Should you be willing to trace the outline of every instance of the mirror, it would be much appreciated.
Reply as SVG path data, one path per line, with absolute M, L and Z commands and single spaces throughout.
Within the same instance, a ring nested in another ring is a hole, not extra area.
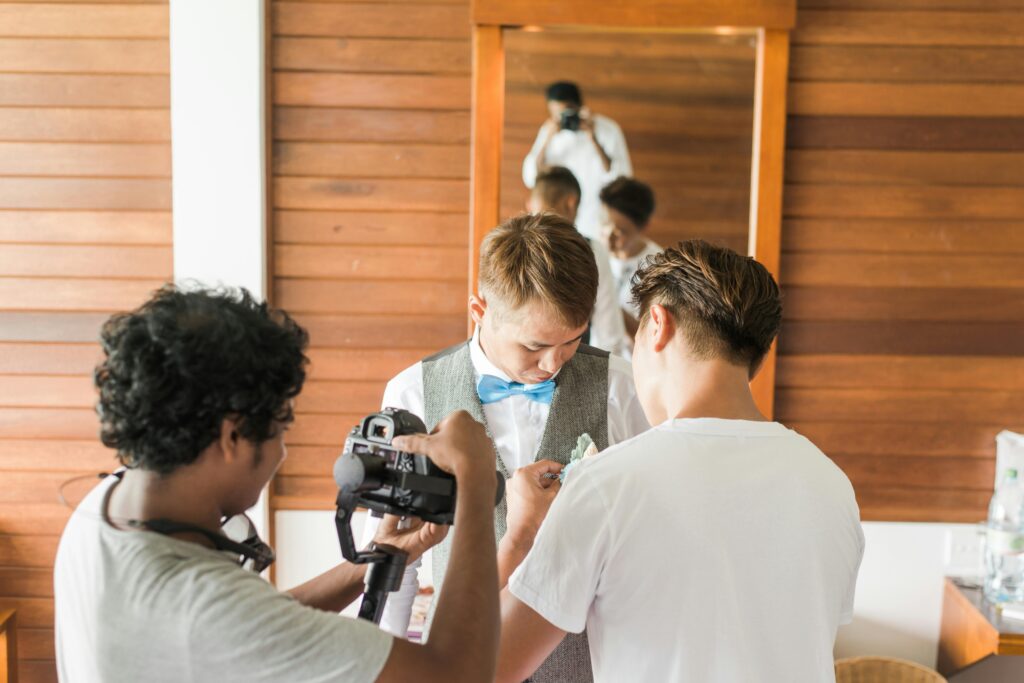
M 758 32 L 731 28 L 663 31 L 589 27 L 502 28 L 505 59 L 504 118 L 501 166 L 500 211 L 504 218 L 524 211 L 537 170 L 553 165 L 570 167 L 584 191 L 577 213 L 577 226 L 586 237 L 601 239 L 601 225 L 613 223 L 598 196 L 600 188 L 622 173 L 650 185 L 656 200 L 654 214 L 639 236 L 663 247 L 685 239 L 701 238 L 747 254 Z M 570 102 L 548 102 L 548 85 L 562 81 L 575 84 L 582 97 L 582 109 Z M 610 238 L 622 256 L 620 234 Z M 571 131 L 579 122 L 572 119 L 576 113 L 583 115 L 582 127 Z M 586 133 L 588 117 L 595 136 Z M 566 121 L 555 118 L 564 109 Z M 541 127 L 550 116 L 550 130 Z

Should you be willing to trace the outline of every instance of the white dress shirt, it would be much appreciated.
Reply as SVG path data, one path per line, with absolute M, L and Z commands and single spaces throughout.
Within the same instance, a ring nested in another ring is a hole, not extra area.
M 498 454 L 510 472 L 548 456 L 538 452 L 551 405 L 531 400 L 524 395 L 514 395 L 500 401 L 483 405 L 483 411 Z M 610 355 L 608 370 L 608 444 L 612 446 L 650 429 L 636 393 L 631 365 L 620 357 Z M 422 559 L 408 566 L 400 591 L 390 594 L 380 626 L 397 637 L 405 637 L 419 584 L 417 575 Z M 403 408 L 422 417 L 424 413 L 424 393 L 421 363 L 417 363 L 400 373 L 389 382 L 384 393 L 382 407 Z M 506 381 L 513 381 L 486 357 L 480 345 L 477 331 L 470 343 L 470 355 L 477 379 L 482 375 L 492 375 Z M 371 541 L 380 521 L 370 516 L 364 535 L 364 545 Z
M 606 171 L 600 154 L 584 131 L 561 130 L 554 134 L 547 148 L 544 163 L 548 165 L 566 167 L 573 173 L 580 185 L 582 192 L 576 220 L 576 224 L 581 233 L 592 239 L 600 238 L 601 212 L 599 193 L 603 187 L 619 176 L 632 176 L 633 171 L 625 138 L 618 124 L 611 119 L 597 114 L 593 115 L 595 137 L 611 161 L 610 169 Z M 522 174 L 525 185 L 532 189 L 536 181 L 537 171 L 537 157 L 544 142 L 546 134 L 542 126 L 531 150 L 523 162 Z
M 617 296 L 621 309 L 629 313 L 635 318 L 639 316 L 639 308 L 632 301 L 631 281 L 640 266 L 642 261 L 649 256 L 660 253 L 663 249 L 651 240 L 647 240 L 647 244 L 639 254 L 631 258 L 625 259 L 620 259 L 610 256 L 610 270 L 616 282 Z
M 617 281 L 611 270 L 609 254 L 605 246 L 595 239 L 588 239 L 597 263 L 599 278 L 597 296 L 591 323 L 589 345 L 608 351 L 613 355 L 620 355 L 624 356 L 629 347 L 626 338 L 626 330 L 620 310 Z

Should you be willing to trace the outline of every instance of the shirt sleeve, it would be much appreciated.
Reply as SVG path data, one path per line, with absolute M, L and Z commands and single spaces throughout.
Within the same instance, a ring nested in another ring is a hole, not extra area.
M 619 307 L 616 283 L 611 272 L 607 250 L 592 238 L 590 242 L 597 263 L 599 276 L 597 296 L 592 322 L 590 344 L 594 346 L 608 351 L 614 355 L 619 355 L 626 344 L 626 330 Z
M 849 586 L 844 598 L 839 618 L 839 625 L 849 624 L 853 621 L 856 586 L 857 578 L 859 574 L 859 568 L 862 563 L 865 544 L 865 539 L 863 533 L 863 529 L 858 520 L 856 524 L 859 546 L 858 556 L 853 566 L 853 570 L 849 582 Z
M 390 594 L 383 612 L 380 625 L 383 630 L 397 637 L 407 638 L 414 602 L 419 590 L 419 570 L 423 563 L 422 556 L 406 567 L 401 585 L 398 591 Z M 382 408 L 389 407 L 404 409 L 424 418 L 424 395 L 421 364 L 417 363 L 403 371 L 387 384 L 382 400 Z M 368 516 L 364 529 L 362 547 L 368 545 L 374 538 L 381 522 L 380 518 Z
M 623 358 L 616 356 L 609 356 L 609 379 L 608 414 L 609 446 L 625 441 L 649 430 L 650 426 L 637 394 L 630 363 Z
M 509 580 L 509 590 L 514 596 L 556 627 L 567 632 L 579 633 L 584 630 L 588 614 L 598 592 L 601 575 L 611 543 L 608 525 L 608 506 L 586 471 L 592 463 L 584 461 L 575 470 L 557 497 L 539 531 L 531 551 Z
M 189 610 L 187 617 L 188 651 L 182 654 L 188 657 L 197 677 L 206 680 L 241 680 L 267 683 L 286 680 L 372 682 L 378 677 L 390 654 L 393 638 L 369 622 L 351 619 L 305 606 L 277 590 L 257 576 L 229 565 L 204 569 L 202 580 L 193 582 L 188 600 Z
M 624 135 L 619 125 L 610 119 L 604 118 L 607 124 L 605 132 L 600 141 L 611 162 L 607 177 L 608 182 L 622 176 L 632 177 L 633 169 L 630 156 Z
M 534 186 L 536 181 L 537 171 L 537 158 L 543 145 L 543 127 L 541 127 L 538 132 L 530 151 L 525 158 L 522 167 L 522 176 L 525 186 L 531 190 Z

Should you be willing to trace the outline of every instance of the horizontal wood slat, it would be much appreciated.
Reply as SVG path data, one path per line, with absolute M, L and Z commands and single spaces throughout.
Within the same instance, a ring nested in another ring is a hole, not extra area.
M 457 281 L 373 281 L 298 280 L 278 278 L 275 283 L 275 299 L 278 305 L 290 311 L 313 313 L 333 313 L 338 312 L 376 314 L 386 313 L 405 314 L 419 314 L 429 310 L 442 314 L 453 314 L 464 312 L 466 304 L 466 283 Z
M 991 187 L 958 187 L 955 193 L 948 188 L 937 186 L 920 187 L 864 186 L 825 185 L 821 186 L 787 185 L 785 213 L 789 217 L 884 218 L 934 218 L 943 220 L 964 218 L 1014 220 L 1024 214 L 1024 193 L 1017 188 Z
M 30 242 L 36 244 L 44 243 L 115 244 L 124 245 L 133 244 L 170 245 L 172 241 L 171 213 L 164 211 L 54 211 L 32 210 L 0 210 L 0 242 L 17 243 Z
M 0 439 L 62 439 L 85 440 L 95 437 L 99 429 L 99 420 L 94 410 L 90 408 L 0 408 Z
M 909 117 L 887 116 L 860 117 L 846 116 L 789 116 L 786 136 L 788 149 L 870 149 L 1002 151 L 1024 151 L 1024 119 L 1011 117 L 939 117 L 929 116 Z
M 411 315 L 304 314 L 297 316 L 298 322 L 309 331 L 311 347 L 323 347 L 365 349 L 377 348 L 385 339 L 391 349 L 412 348 L 442 348 L 463 336 L 466 328 L 465 315 L 460 312 L 446 315 L 434 313 Z
M 0 64 L 4 71 L 43 73 L 51 72 L 66 73 L 112 73 L 169 74 L 169 48 L 167 40 L 159 39 L 80 39 L 58 38 L 45 39 L 33 38 L 0 38 Z
M 950 152 L 826 150 L 796 150 L 786 156 L 786 179 L 788 183 L 811 184 L 919 185 L 1024 186 L 1024 153 L 992 152 Z M 970 168 L 972 173 L 964 174 L 963 168 Z
M 9 276 L 36 276 L 45 277 L 56 272 L 65 277 L 85 277 L 110 279 L 163 277 L 171 280 L 171 246 L 75 246 L 53 245 L 0 245 L 0 271 Z
M 421 111 L 367 108 L 356 109 L 287 107 L 275 106 L 273 110 L 273 134 L 275 139 L 294 141 L 332 141 L 401 143 L 411 142 L 468 144 L 469 138 L 468 100 L 467 111 Z
M 790 77 L 795 81 L 848 81 L 921 83 L 1008 83 L 1024 81 L 1024 73 L 1016 66 L 1024 61 L 1024 51 L 1019 48 L 994 48 L 982 47 L 956 48 L 946 45 L 931 47 L 870 46 L 860 45 L 840 46 L 797 45 L 791 50 Z
M 139 144 L 118 144 L 58 143 L 52 144 L 36 143 L 0 143 L 0 175 L 34 175 L 75 176 L 84 175 L 107 176 L 138 176 L 169 178 L 171 173 L 170 150 L 168 145 L 161 143 Z
M 811 355 L 789 356 L 781 355 L 778 362 L 776 380 L 779 388 L 814 388 L 824 385 L 834 388 L 883 389 L 899 389 L 990 390 L 998 392 L 1019 391 L 1024 387 L 1024 358 L 995 358 L 984 356 L 949 358 L 945 356 L 887 356 Z
M 84 343 L 38 343 L 27 334 L 20 334 L 21 338 L 25 343 L 0 343 L 0 373 L 18 375 L 74 375 L 91 376 L 94 367 L 102 360 L 103 356 L 98 344 Z M 30 316 L 25 322 L 29 324 L 41 314 L 26 314 Z M 4 316 L 15 316 L 20 315 L 15 313 Z M 94 338 L 98 339 L 98 327 Z M 20 335 L 14 334 L 15 339 Z
M 844 83 L 818 83 L 796 82 L 789 86 L 789 111 L 798 115 L 931 116 L 1014 116 L 1024 108 L 1024 84 L 996 84 Z
M 313 278 L 333 278 L 361 280 L 393 280 L 397 275 L 407 279 L 464 282 L 468 251 L 465 247 L 343 246 L 314 245 L 310 246 L 289 245 L 277 247 L 274 252 L 275 266 L 280 277 Z M 0 262 L 4 255 L 0 246 Z
M 274 76 L 273 83 L 275 102 L 281 105 L 294 105 L 332 107 L 375 107 L 401 109 L 461 110 L 469 106 L 468 80 L 464 77 L 435 75 L 400 75 L 279 72 Z
M 90 311 L 122 311 L 131 310 L 147 299 L 148 295 L 166 283 L 162 280 L 106 280 L 0 277 L 0 300 L 6 301 L 8 310 L 38 311 L 43 310 L 61 311 L 65 310 Z
M 860 11 L 800 10 L 798 26 L 791 36 L 796 45 L 811 44 L 840 45 L 969 46 L 989 47 L 996 46 L 1024 47 L 1024 16 L 1019 12 L 919 11 Z
M 429 212 L 295 211 L 277 210 L 274 215 L 275 241 L 279 244 L 315 244 L 457 246 L 465 246 L 465 234 L 468 230 L 468 216 L 466 212 L 451 213 Z
M 96 403 L 96 394 L 91 377 L 61 377 L 24 375 L 14 376 L 0 376 L 0 407 L 12 407 L 16 408 L 27 407 L 90 407 Z M 3 446 L 0 442 L 0 453 L 3 453 Z M 6 457 L 3 464 L 6 466 Z
M 317 4 L 285 2 L 273 2 L 271 8 L 271 30 L 274 36 L 381 37 L 468 39 L 470 26 L 468 3 L 457 5 L 419 6 L 415 4 L 397 5 L 386 3 L 338 3 Z
M 968 423 L 1001 425 L 1016 431 L 1024 430 L 1024 419 L 1020 415 L 1020 406 L 1024 396 L 1024 391 L 1009 392 L 999 391 L 892 389 L 832 389 L 777 388 L 776 395 L 778 399 L 777 418 L 783 422 L 798 421 L 811 419 L 880 422 L 908 422 L 917 424 L 921 429 L 927 429 L 925 423 L 952 422 L 961 426 Z
M 803 219 L 793 218 L 784 222 L 782 241 L 784 250 L 789 253 L 837 252 L 852 253 L 912 253 L 983 254 L 988 253 L 1011 254 L 1024 254 L 1024 221 L 933 220 L 852 218 L 848 219 Z
M 787 320 L 860 320 L 886 321 L 890 320 L 944 322 L 1019 322 L 1024 316 L 1024 300 L 1019 289 L 981 289 L 903 288 L 831 287 L 820 286 L 812 288 L 798 287 L 784 287 L 784 303 Z
M 10 141 L 81 142 L 170 142 L 170 118 L 168 109 L 127 109 L 105 108 L 75 109 L 29 108 L 0 108 L 0 140 Z
M 979 354 L 1001 357 L 1019 356 L 1024 344 L 1024 322 L 985 323 L 973 321 L 939 322 L 872 320 L 855 321 L 787 321 L 779 340 L 779 354 L 931 355 L 956 356 L 975 356 Z
M 455 40 L 418 40 L 411 51 L 408 39 L 348 38 L 282 38 L 274 39 L 271 52 L 274 69 L 281 71 L 329 71 L 371 73 L 409 73 L 468 74 L 471 67 L 467 43 Z
M 157 108 L 169 106 L 169 81 L 167 76 L 159 75 L 74 75 L 52 74 L 0 74 L 0 106 L 36 106 L 93 107 L 116 106 L 127 108 Z
M 169 210 L 171 206 L 171 196 L 170 183 L 165 179 L 123 178 L 113 179 L 88 177 L 74 178 L 41 178 L 7 177 L 0 184 L 0 208 L 23 209 L 94 209 Z
M 469 188 L 466 180 L 404 179 L 400 180 L 367 178 L 357 179 L 312 178 L 304 177 L 277 177 L 274 182 L 274 193 L 277 206 L 284 209 L 327 209 L 378 210 L 382 208 L 403 211 L 431 211 L 454 212 L 466 210 Z
M 96 2 L 85 7 L 68 4 L 25 4 L 7 3 L 0 5 L 0 37 L 65 37 L 144 38 L 167 39 L 169 18 L 166 3 L 159 5 L 121 5 Z
M 962 289 L 977 288 L 1020 288 L 1024 296 L 1024 256 L 925 254 L 845 254 L 816 253 L 784 255 L 781 269 L 787 273 L 786 280 L 790 286 L 912 287 L 929 287 Z
M 412 145 L 392 145 L 365 143 L 332 144 L 328 143 L 279 143 L 274 146 L 274 173 L 279 176 L 334 176 L 364 177 L 369 173 L 376 177 L 419 178 L 445 178 L 468 179 L 469 149 L 467 145 L 442 145 L 434 144 Z

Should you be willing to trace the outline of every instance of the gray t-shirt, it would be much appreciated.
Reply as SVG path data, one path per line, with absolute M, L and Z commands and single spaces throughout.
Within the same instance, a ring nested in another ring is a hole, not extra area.
M 221 552 L 152 532 L 118 530 L 103 519 L 101 508 L 107 491 L 117 480 L 109 476 L 88 495 L 72 516 L 61 538 L 55 569 L 56 653 L 60 681 L 181 683 L 204 681 L 375 681 L 390 654 L 392 638 L 373 625 L 304 606 L 237 564 Z

